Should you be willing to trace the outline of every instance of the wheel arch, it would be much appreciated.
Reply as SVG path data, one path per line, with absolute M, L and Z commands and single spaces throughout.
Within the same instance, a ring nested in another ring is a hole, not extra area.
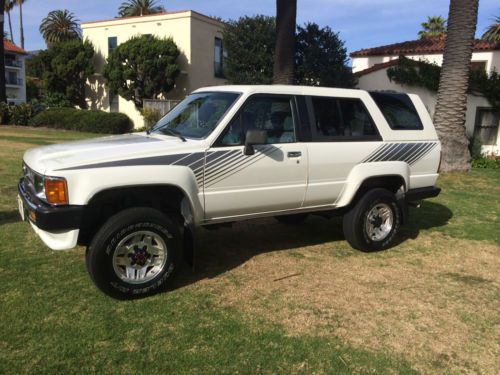
M 190 228 L 194 227 L 194 223 L 197 219 L 196 212 L 193 201 L 187 192 L 180 186 L 169 184 L 146 184 L 142 185 L 130 185 L 107 188 L 102 189 L 98 191 L 90 198 L 83 211 L 78 244 L 87 246 L 96 232 L 104 223 L 110 217 L 120 211 L 128 208 L 137 207 L 149 207 L 157 209 L 161 212 L 173 215 L 177 218 L 179 225 L 184 226 L 187 222 Z

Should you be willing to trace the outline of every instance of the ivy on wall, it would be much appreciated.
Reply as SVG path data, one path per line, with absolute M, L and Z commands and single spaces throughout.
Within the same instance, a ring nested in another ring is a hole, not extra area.
M 389 79 L 397 83 L 412 86 L 422 87 L 434 92 L 438 91 L 441 67 L 435 64 L 424 61 L 418 61 L 407 58 L 400 55 L 398 64 L 388 69 L 387 74 Z M 500 74 L 494 71 L 489 74 L 483 71 L 472 71 L 470 75 L 469 86 L 469 92 L 477 92 L 483 95 L 495 109 L 500 110 Z

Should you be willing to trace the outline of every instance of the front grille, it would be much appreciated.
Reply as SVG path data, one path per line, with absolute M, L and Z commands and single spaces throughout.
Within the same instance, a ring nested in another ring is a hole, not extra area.
M 42 175 L 41 175 L 34 171 L 23 162 L 23 179 L 26 187 L 38 195 L 44 191 L 44 183 Z

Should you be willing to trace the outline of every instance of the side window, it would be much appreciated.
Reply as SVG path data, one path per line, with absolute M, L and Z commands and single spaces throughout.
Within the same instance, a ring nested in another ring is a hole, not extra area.
M 423 126 L 419 116 L 410 98 L 405 94 L 380 93 L 376 92 L 371 92 L 370 94 L 380 109 L 389 125 L 394 130 L 422 130 Z
M 312 141 L 339 141 L 351 139 L 372 140 L 379 137 L 372 119 L 361 100 L 357 99 L 325 97 L 313 97 L 312 102 L 315 118 L 315 124 L 313 124 L 313 130 Z
M 249 99 L 244 105 L 241 111 L 230 123 L 222 140 L 222 145 L 240 145 L 244 143 L 244 136 L 247 130 L 254 129 L 266 130 L 268 135 L 268 144 L 287 143 L 295 142 L 296 139 L 295 134 L 291 102 L 291 98 L 276 97 L 256 96 Z

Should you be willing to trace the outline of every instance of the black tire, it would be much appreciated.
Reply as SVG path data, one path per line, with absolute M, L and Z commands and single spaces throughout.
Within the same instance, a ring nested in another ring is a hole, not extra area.
M 138 207 L 127 209 L 116 214 L 110 218 L 95 235 L 86 253 L 86 261 L 87 269 L 96 286 L 104 293 L 116 299 L 129 299 L 141 297 L 156 293 L 164 289 L 177 264 L 182 243 L 178 225 L 166 215 L 155 209 Z M 140 248 L 136 245 L 120 258 L 126 261 L 141 265 L 137 259 L 140 254 L 143 268 L 148 261 L 158 260 L 159 265 L 146 265 L 147 273 L 144 283 L 140 281 L 131 282 L 127 280 L 128 275 L 118 275 L 120 270 L 127 274 L 127 267 L 117 265 L 114 256 L 120 242 L 130 238 L 141 238 L 144 244 L 148 236 L 154 242 L 151 246 L 160 244 L 163 249 L 162 256 L 149 254 L 147 245 Z
M 286 215 L 276 216 L 275 219 L 279 222 L 283 224 L 292 225 L 297 225 L 301 224 L 308 218 L 309 214 L 307 213 L 298 213 L 300 214 L 296 214 Z
M 366 192 L 348 212 L 343 216 L 343 231 L 346 239 L 351 246 L 356 249 L 368 252 L 386 249 L 390 247 L 395 236 L 399 229 L 401 221 L 400 211 L 395 196 L 390 191 L 380 188 L 376 188 Z M 369 215 L 375 207 L 389 208 L 392 215 L 392 226 L 385 225 L 382 218 L 380 216 L 370 220 Z M 379 240 L 373 238 L 368 234 L 367 224 L 368 220 L 374 227 L 379 229 L 383 226 L 390 229 L 387 233 L 379 235 L 384 237 Z M 376 225 L 383 221 L 379 226 Z

